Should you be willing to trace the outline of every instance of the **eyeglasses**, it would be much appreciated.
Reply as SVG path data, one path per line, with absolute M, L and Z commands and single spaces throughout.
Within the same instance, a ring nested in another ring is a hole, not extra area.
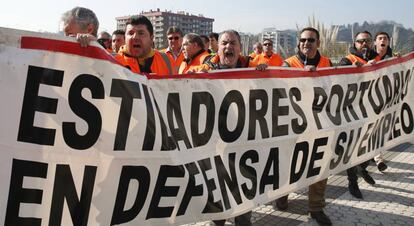
M 271 43 L 263 43 L 263 46 L 273 46 L 273 44 Z
M 299 41 L 303 43 L 305 43 L 307 40 L 309 43 L 313 43 L 317 40 L 314 38 L 300 38 Z
M 106 38 L 105 38 L 101 38 L 97 40 L 99 41 L 106 42 L 111 40 Z
M 368 43 L 366 44 L 372 43 L 372 39 L 368 38 L 366 39 L 360 39 L 356 40 L 357 43 L 362 44 L 365 42 Z
M 168 40 L 177 40 L 181 37 L 175 36 L 170 36 L 172 37 L 168 37 Z

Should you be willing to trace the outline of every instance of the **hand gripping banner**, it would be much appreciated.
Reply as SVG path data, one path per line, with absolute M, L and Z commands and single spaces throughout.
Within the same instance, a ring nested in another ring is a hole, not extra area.
M 218 71 L 201 74 L 168 76 L 138 75 L 119 65 L 96 43 L 84 49 L 71 38 L 0 28 L 0 98 L 1 102 L 0 165 L 0 225 L 174 225 L 236 216 L 293 191 L 307 186 L 360 163 L 391 147 L 413 139 L 413 53 L 369 66 L 332 68 L 311 72 L 286 68 L 272 68 L 262 73 L 251 69 Z

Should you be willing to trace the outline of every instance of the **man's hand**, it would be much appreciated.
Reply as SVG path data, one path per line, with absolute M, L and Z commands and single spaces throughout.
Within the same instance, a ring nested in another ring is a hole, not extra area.
M 208 73 L 209 71 L 207 69 L 203 68 L 199 69 L 189 69 L 186 73 L 186 74 L 190 74 L 203 73 Z
M 260 64 L 256 66 L 256 70 L 261 71 L 265 71 L 268 67 L 268 65 L 266 64 Z
M 362 67 L 364 64 L 358 61 L 356 61 L 353 65 L 357 66 L 358 67 Z
M 373 60 L 369 60 L 367 63 L 367 65 L 372 65 L 376 64 L 376 62 L 373 58 Z
M 76 40 L 80 43 L 81 47 L 85 47 L 89 46 L 90 42 L 95 41 L 98 39 L 94 36 L 90 34 L 82 34 L 78 33 L 76 37 Z
M 312 71 L 310 72 L 315 71 L 316 71 L 316 67 L 313 65 L 306 65 L 304 68 L 305 71 Z

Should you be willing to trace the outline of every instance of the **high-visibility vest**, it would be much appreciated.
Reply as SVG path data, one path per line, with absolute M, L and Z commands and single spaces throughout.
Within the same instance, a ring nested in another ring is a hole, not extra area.
M 351 64 L 356 64 L 354 63 L 359 62 L 363 64 L 366 64 L 369 63 L 365 60 L 353 54 L 350 54 L 345 57 L 350 60 L 353 63 Z M 374 58 L 374 61 L 377 62 L 381 60 L 381 58 L 382 57 L 378 56 Z
M 164 53 L 162 53 L 156 50 L 154 50 L 154 55 L 152 58 L 152 62 L 150 68 L 151 72 L 149 73 L 154 73 L 160 75 L 169 75 L 173 74 L 173 70 L 169 57 Z M 135 57 L 125 55 L 122 51 L 115 56 L 115 58 L 119 63 L 128 68 L 133 72 L 137 73 L 141 73 L 141 72 L 138 61 Z
M 283 61 L 282 57 L 278 54 L 274 53 L 269 57 L 264 53 L 257 55 L 252 61 L 251 66 L 256 66 L 260 64 L 266 64 L 269 66 L 282 66 L 283 62 Z
M 258 55 L 254 52 L 250 54 L 249 53 L 249 57 L 251 57 L 253 59 Z
M 174 75 L 175 74 L 177 74 L 179 70 L 179 68 L 184 59 L 184 55 L 181 50 L 180 53 L 176 59 L 174 59 L 173 53 L 171 51 L 167 51 L 166 49 L 165 54 L 167 54 L 168 55 L 172 64 L 173 68 Z
M 187 71 L 191 69 L 194 69 L 199 66 L 202 65 L 205 59 L 211 55 L 206 51 L 203 51 L 193 59 L 187 65 L 187 62 L 183 61 L 180 66 L 178 74 L 186 74 Z
M 299 68 L 304 68 L 304 64 L 303 63 L 299 58 L 297 55 L 295 55 L 285 60 L 289 65 L 290 67 Z M 316 68 L 330 67 L 332 66 L 330 61 L 329 58 L 322 56 L 320 56 L 320 59 L 318 65 L 317 64 Z

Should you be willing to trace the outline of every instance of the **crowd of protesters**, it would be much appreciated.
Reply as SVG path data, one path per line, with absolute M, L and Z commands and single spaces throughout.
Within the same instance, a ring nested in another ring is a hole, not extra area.
M 106 32 L 98 33 L 99 23 L 97 18 L 93 11 L 82 7 L 76 7 L 63 14 L 64 32 L 66 36 L 75 36 L 82 46 L 86 46 L 92 41 L 97 41 L 120 63 L 135 73 L 164 75 L 206 72 L 213 70 L 254 67 L 258 70 L 266 70 L 268 66 L 279 66 L 299 68 L 309 71 L 314 71 L 320 68 L 332 66 L 332 62 L 328 57 L 321 55 L 318 49 L 321 41 L 319 31 L 311 27 L 304 28 L 299 32 L 297 51 L 295 55 L 285 59 L 273 51 L 274 42 L 270 39 L 265 39 L 253 45 L 254 52 L 248 56 L 241 56 L 242 46 L 240 36 L 236 30 L 225 30 L 221 34 L 213 33 L 207 35 L 194 33 L 184 34 L 180 28 L 175 26 L 171 27 L 167 30 L 168 47 L 164 50 L 154 49 L 154 30 L 150 20 L 144 16 L 134 16 L 126 24 L 126 31 L 116 30 L 111 35 Z M 390 57 L 398 57 L 398 54 L 393 54 L 390 44 L 390 36 L 385 32 L 379 32 L 374 36 L 368 31 L 361 31 L 355 34 L 353 46 L 349 49 L 349 54 L 340 60 L 339 65 L 351 65 L 362 66 L 366 64 L 372 64 Z M 331 221 L 323 210 L 325 206 L 325 191 L 327 183 L 327 178 L 309 186 L 309 214 L 319 225 L 332 225 Z M 347 170 L 349 184 L 348 188 L 350 193 L 361 200 L 363 196 L 356 181 L 360 175 L 368 184 L 376 184 L 366 169 L 370 161 L 368 161 Z M 251 211 L 235 217 L 235 225 L 251 225 Z M 275 200 L 275 206 L 280 210 L 286 210 L 288 206 L 288 195 Z M 374 158 L 379 171 L 384 171 L 388 168 L 380 154 Z M 215 225 L 225 225 L 226 219 L 214 221 Z

